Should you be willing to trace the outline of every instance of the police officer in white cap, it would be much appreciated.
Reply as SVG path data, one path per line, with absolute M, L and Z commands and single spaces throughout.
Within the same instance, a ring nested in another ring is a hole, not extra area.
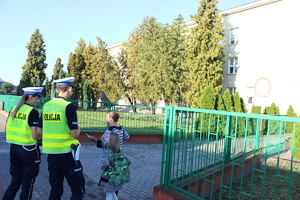
M 44 87 L 26 87 L 28 88 L 23 88 L 24 94 L 16 106 L 13 107 L 7 120 L 6 127 L 6 142 L 11 143 L 10 148 L 10 172 L 12 177 L 11 182 L 3 196 L 3 200 L 9 200 L 14 199 L 20 187 L 21 187 L 20 200 L 31 199 L 34 183 L 39 171 L 40 159 L 40 149 L 38 148 L 37 141 L 42 137 L 38 134 L 39 114 L 37 110 L 33 106 L 40 102 L 41 93 Z
M 80 142 L 76 139 L 79 137 L 80 131 L 77 120 L 76 107 L 71 103 L 67 101 L 70 97 L 72 93 L 73 84 L 74 77 L 70 77 L 62 79 L 55 80 L 58 97 L 55 98 L 46 103 L 43 107 L 40 128 L 42 128 L 42 137 L 43 145 L 42 152 L 48 154 L 48 159 L 49 180 L 51 187 L 49 200 L 60 200 L 63 193 L 63 182 L 65 177 L 71 189 L 72 195 L 71 200 L 83 199 L 85 192 L 85 181 L 83 175 L 83 171 L 81 163 L 79 159 Z

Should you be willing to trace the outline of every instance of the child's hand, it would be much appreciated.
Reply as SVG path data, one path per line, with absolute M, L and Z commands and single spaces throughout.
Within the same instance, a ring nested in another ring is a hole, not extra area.
M 86 133 L 85 133 L 89 140 L 93 142 L 97 142 L 97 138 Z

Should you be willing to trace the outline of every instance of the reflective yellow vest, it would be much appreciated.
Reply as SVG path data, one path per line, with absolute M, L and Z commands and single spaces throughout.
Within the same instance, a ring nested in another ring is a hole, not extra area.
M 33 145 L 37 142 L 33 139 L 32 135 L 32 132 L 30 127 L 28 124 L 28 119 L 29 115 L 33 108 L 34 107 L 32 107 L 28 105 L 22 105 L 17 113 L 15 118 L 14 118 L 10 115 L 8 118 L 6 125 L 6 140 L 8 143 L 12 143 L 22 145 Z M 12 110 L 12 112 L 15 108 L 15 106 Z
M 63 99 L 55 98 L 48 102 L 43 106 L 42 117 L 43 121 L 42 136 L 42 151 L 45 153 L 55 154 L 66 153 L 72 151 L 71 144 L 79 144 L 78 140 L 73 138 L 70 131 L 66 117 L 66 108 L 69 103 Z

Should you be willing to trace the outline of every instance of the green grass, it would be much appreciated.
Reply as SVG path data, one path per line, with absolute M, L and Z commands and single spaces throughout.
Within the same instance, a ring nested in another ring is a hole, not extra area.
M 129 133 L 156 134 L 162 134 L 163 132 L 164 120 L 164 116 L 157 114 L 155 115 L 147 113 L 120 113 L 121 117 L 118 123 L 126 129 Z M 106 122 L 106 118 L 107 112 L 89 111 L 77 111 L 79 125 L 83 131 L 105 131 L 107 127 Z

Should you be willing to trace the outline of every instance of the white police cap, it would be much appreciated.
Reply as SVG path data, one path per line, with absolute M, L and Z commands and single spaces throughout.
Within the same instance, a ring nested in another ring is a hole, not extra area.
M 38 95 L 42 94 L 42 90 L 45 88 L 41 87 L 25 87 L 27 88 L 23 88 L 24 94 L 29 94 L 34 95 L 34 94 Z
M 75 77 L 69 77 L 65 78 L 52 81 L 57 84 L 55 85 L 72 85 L 74 78 Z

